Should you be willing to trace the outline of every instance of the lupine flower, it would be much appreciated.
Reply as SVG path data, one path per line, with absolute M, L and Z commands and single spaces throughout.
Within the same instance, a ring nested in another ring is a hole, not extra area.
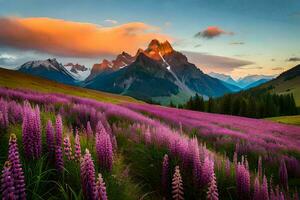
M 105 182 L 104 182 L 101 174 L 99 172 L 96 184 L 96 199 L 99 200 L 107 200 L 108 198 L 107 199 L 106 189 Z
M 72 149 L 70 140 L 69 136 L 66 136 L 64 139 L 64 150 L 66 157 L 67 155 L 68 160 L 72 160 Z
M 231 164 L 229 159 L 226 159 L 225 164 L 225 173 L 227 177 L 230 177 L 231 175 Z
M 219 198 L 217 186 L 215 173 L 213 171 L 212 177 L 211 175 L 211 179 L 210 181 L 208 190 L 207 195 L 207 200 L 218 200 Z
M 250 175 L 249 170 L 246 169 L 245 165 L 238 163 L 236 171 L 236 175 L 237 189 L 238 194 L 241 199 L 247 199 L 249 198 L 250 188 Z
M 165 195 L 167 192 L 167 188 L 169 184 L 168 185 L 169 169 L 169 158 L 167 154 L 165 154 L 163 159 L 162 170 L 162 190 Z
M 260 186 L 259 179 L 260 178 L 256 177 L 254 183 L 254 187 L 253 200 L 261 200 Z
M 172 198 L 175 200 L 184 200 L 183 184 L 182 179 L 180 172 L 179 166 L 176 166 L 175 168 L 175 172 L 173 176 L 172 183 Z
M 263 180 L 261 187 L 261 199 L 264 200 L 269 200 L 268 185 L 266 175 L 265 177 L 264 175 Z
M 286 165 L 284 159 L 282 159 L 280 165 L 279 173 L 280 181 L 282 185 L 284 188 L 285 189 L 287 190 L 288 188 L 288 175 Z
M 96 149 L 98 160 L 99 163 L 103 170 L 104 169 L 110 171 L 112 170 L 113 155 L 112 146 L 111 142 L 110 137 L 105 131 L 103 128 L 100 133 L 98 131 L 96 134 Z
M 258 161 L 258 170 L 257 168 L 258 172 L 258 176 L 259 178 L 262 177 L 262 158 L 263 157 L 259 156 Z
M 56 169 L 60 172 L 62 172 L 64 167 L 63 155 L 62 148 L 61 146 L 57 145 L 55 148 L 55 163 Z
M 75 160 L 80 161 L 81 155 L 81 150 L 80 137 L 78 133 L 76 133 L 75 138 L 75 143 L 74 141 L 75 145 L 74 143 L 75 149 L 75 156 L 74 154 Z
M 88 138 L 92 136 L 93 135 L 93 131 L 91 127 L 90 121 L 87 122 L 87 126 L 86 130 L 87 136 Z
M 20 161 L 19 152 L 17 144 L 17 139 L 15 135 L 13 133 L 10 137 L 9 143 L 8 158 L 9 161 L 11 165 L 11 170 L 13 178 L 15 191 L 15 194 L 18 199 L 26 199 L 25 186 L 25 180 L 21 162 Z
M 24 152 L 27 158 L 29 158 L 36 159 L 40 157 L 41 153 L 42 146 L 41 145 L 41 138 L 40 115 L 39 110 L 37 105 L 36 109 L 32 109 L 29 103 L 25 102 L 24 106 L 23 119 L 22 130 L 23 142 Z
M 55 128 L 56 134 L 56 145 L 61 146 L 62 146 L 62 142 L 63 128 L 61 115 L 57 115 L 56 120 Z
M 16 190 L 14 186 L 14 183 L 13 176 L 11 168 L 11 164 L 8 160 L 6 163 L 5 161 L 3 172 L 2 170 L 1 183 L 1 187 L 2 199 L 5 200 L 11 200 L 16 199 L 16 194 L 15 196 Z
M 46 127 L 46 137 L 47 149 L 50 156 L 51 157 L 53 158 L 53 156 L 55 152 L 54 148 L 55 144 L 55 140 L 54 131 L 51 120 L 48 120 Z
M 88 149 L 87 148 L 84 156 L 81 160 L 80 168 L 81 176 L 81 181 L 83 193 L 85 198 L 89 200 L 94 200 L 96 195 L 95 173 L 95 169 L 93 161 L 90 153 Z
M 210 179 L 212 175 L 214 172 L 214 164 L 213 160 L 210 160 L 207 155 L 204 161 L 204 163 L 201 170 L 201 186 L 206 186 L 210 181 Z

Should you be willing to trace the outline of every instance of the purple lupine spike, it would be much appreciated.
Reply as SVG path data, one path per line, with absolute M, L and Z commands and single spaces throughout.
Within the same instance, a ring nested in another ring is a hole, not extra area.
M 262 158 L 263 157 L 259 156 L 258 161 L 258 168 L 257 166 L 258 170 L 257 168 L 258 172 L 258 177 L 261 178 L 262 176 Z
M 204 161 L 201 171 L 201 186 L 205 186 L 210 182 L 210 178 L 212 175 L 214 171 L 214 162 L 211 160 L 210 160 L 208 156 L 207 156 Z
M 263 180 L 261 187 L 261 199 L 265 200 L 269 200 L 269 198 L 268 185 L 266 175 L 265 177 L 264 175 Z
M 238 163 L 238 157 L 237 152 L 234 152 L 233 158 L 233 162 L 236 167 Z
M 168 194 L 167 193 L 168 188 L 167 190 L 167 188 L 169 184 L 169 177 L 168 179 L 169 175 L 169 158 L 167 154 L 165 154 L 163 159 L 162 170 L 162 190 L 164 195 Z
M 42 144 L 41 143 L 41 132 L 40 117 L 40 113 L 38 107 L 35 108 L 37 109 L 32 109 L 29 103 L 25 101 L 24 106 L 23 118 L 22 129 L 23 144 L 25 156 L 28 158 L 35 159 L 39 158 L 41 155 Z
M 106 130 L 101 121 L 98 121 L 96 128 L 96 133 L 102 134 L 103 133 L 107 133 Z
M 80 137 L 78 133 L 75 135 L 75 143 L 74 141 L 75 145 L 74 143 L 75 149 L 75 153 L 74 153 L 75 155 L 74 156 L 76 161 L 80 161 L 81 155 L 81 150 Z
M 176 166 L 175 168 L 175 172 L 173 176 L 172 183 L 172 198 L 175 200 L 184 200 L 184 198 L 183 183 L 182 178 L 180 172 L 179 166 Z
M 285 161 L 286 160 L 282 159 L 280 164 L 279 175 L 280 179 L 280 183 L 281 183 L 285 190 L 288 190 L 288 174 L 286 166 Z
M 61 146 L 62 146 L 62 140 L 63 130 L 62 119 L 60 114 L 58 114 L 56 118 L 55 130 L 56 134 L 56 145 Z
M 226 159 L 225 164 L 225 173 L 227 177 L 231 177 L 231 164 L 229 159 Z
M 53 158 L 55 152 L 54 148 L 55 144 L 55 140 L 54 131 L 51 120 L 48 120 L 46 127 L 46 137 L 47 149 L 50 157 Z
M 293 200 L 299 200 L 299 197 L 297 189 L 294 193 L 293 198 Z
M 66 157 L 67 155 L 68 160 L 72 160 L 72 149 L 70 140 L 69 136 L 66 136 L 64 139 L 64 152 Z
M 215 173 L 213 172 L 212 176 L 211 177 L 210 184 L 209 182 L 209 187 L 207 193 L 207 200 L 218 200 L 219 198 L 219 196 L 217 186 Z
M 81 160 L 80 169 L 81 177 L 81 181 L 83 193 L 85 198 L 90 200 L 94 200 L 96 195 L 95 173 L 95 169 L 93 161 L 90 153 L 88 149 L 87 148 L 85 154 Z
M 8 160 L 6 163 L 5 161 L 4 167 L 2 172 L 1 181 L 1 187 L 2 199 L 5 200 L 13 200 L 17 198 L 15 194 L 16 194 L 16 191 L 14 185 L 14 181 L 12 172 L 11 168 L 11 164 Z
M 96 184 L 96 199 L 99 200 L 106 200 L 108 199 L 107 196 L 105 183 L 103 179 L 101 174 L 99 172 Z
M 248 171 L 244 164 L 238 163 L 236 171 L 236 175 L 237 189 L 238 194 L 241 199 L 249 199 L 250 187 L 250 176 L 249 169 Z
M 93 135 L 93 131 L 91 127 L 90 121 L 88 121 L 87 124 L 86 133 L 88 138 L 89 138 Z
M 191 148 L 190 148 L 192 152 L 190 152 L 192 155 L 192 163 L 193 173 L 194 181 L 195 185 L 199 185 L 201 183 L 202 169 L 200 157 L 200 153 L 198 143 L 197 138 L 193 138 L 190 144 Z
M 64 168 L 64 164 L 63 157 L 62 147 L 58 145 L 56 145 L 55 150 L 55 166 L 57 170 L 57 171 L 62 172 Z
M 254 187 L 253 200 L 261 200 L 260 191 L 260 185 L 258 175 L 255 179 L 254 183 Z
M 98 133 L 97 131 L 96 136 L 96 150 L 98 161 L 100 165 L 101 168 L 106 170 L 111 171 L 112 169 L 113 155 L 112 146 L 111 142 L 110 137 L 107 133 L 103 131 L 104 132 Z
M 17 144 L 17 139 L 15 134 L 11 134 L 9 142 L 8 159 L 11 164 L 11 170 L 14 182 L 15 194 L 17 198 L 22 200 L 26 199 L 25 186 L 25 181 L 24 174 L 20 160 L 19 152 Z
M 38 105 L 37 104 L 34 110 L 35 116 L 35 131 L 36 129 L 35 137 L 35 141 L 36 145 L 35 147 L 36 157 L 39 158 L 41 156 L 42 152 L 42 143 L 41 130 L 42 126 L 41 128 L 40 110 Z

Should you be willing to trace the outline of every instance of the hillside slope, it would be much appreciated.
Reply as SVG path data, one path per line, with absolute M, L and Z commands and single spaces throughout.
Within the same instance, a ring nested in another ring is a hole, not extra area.
M 59 93 L 73 95 L 88 98 L 90 98 L 106 102 L 118 103 L 125 102 L 139 102 L 133 98 L 125 96 L 96 91 L 88 89 L 62 84 L 34 76 L 22 73 L 17 71 L 0 68 L 0 86 L 4 87 L 28 89 L 42 92 L 46 92 Z

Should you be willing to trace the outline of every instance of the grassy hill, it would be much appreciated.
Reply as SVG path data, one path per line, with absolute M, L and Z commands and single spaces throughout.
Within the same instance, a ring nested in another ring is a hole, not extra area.
M 28 89 L 37 91 L 41 92 L 52 93 L 59 93 L 78 96 L 88 98 L 94 99 L 105 102 L 117 103 L 128 102 L 141 102 L 131 97 L 118 95 L 109 93 L 101 92 L 93 90 L 72 86 L 66 85 L 52 81 L 41 78 L 34 76 L 28 75 L 17 71 L 0 68 L 0 86 L 5 87 L 11 88 Z
M 266 83 L 252 90 L 252 91 L 256 90 L 265 89 L 273 93 L 280 94 L 294 93 L 293 94 L 297 107 L 300 107 L 300 65 L 297 66 L 283 73 L 277 78 Z
M 297 116 L 283 116 L 279 117 L 267 118 L 267 120 L 273 121 L 281 123 L 288 124 L 296 125 L 300 126 L 300 115 L 295 115 Z

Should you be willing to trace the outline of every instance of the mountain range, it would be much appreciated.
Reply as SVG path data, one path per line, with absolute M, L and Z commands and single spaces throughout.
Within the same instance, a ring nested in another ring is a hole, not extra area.
M 236 92 L 258 86 L 274 78 L 273 76 L 254 75 L 235 80 L 231 77 L 227 75 L 215 73 L 206 74 L 193 64 L 189 62 L 185 55 L 175 50 L 168 41 L 161 42 L 157 40 L 152 40 L 146 49 L 138 49 L 135 55 L 124 52 L 116 56 L 116 58 L 110 61 L 105 59 L 100 62 L 93 65 L 92 69 L 88 69 L 84 65 L 69 63 L 63 65 L 55 59 L 40 60 L 27 62 L 18 68 L 19 71 L 70 85 L 75 85 L 96 90 L 130 96 L 146 101 L 157 102 L 164 104 L 169 104 L 171 100 L 175 104 L 184 102 L 196 93 L 203 96 L 206 100 L 209 97 L 218 97 L 228 93 Z
M 244 90 L 252 88 L 271 80 L 277 76 L 269 75 L 271 76 L 263 75 L 250 75 L 243 77 L 239 78 L 238 80 L 234 80 L 231 76 L 223 74 L 212 72 L 208 74 L 209 75 L 222 81 L 231 85 L 238 86 L 236 87 L 241 88 L 238 90 Z

